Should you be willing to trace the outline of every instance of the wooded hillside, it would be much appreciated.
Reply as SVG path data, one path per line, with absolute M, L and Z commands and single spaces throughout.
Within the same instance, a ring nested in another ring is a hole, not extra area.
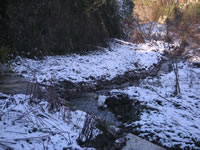
M 22 52 L 22 51 L 36 54 L 36 55 L 41 53 L 46 54 L 61 54 L 65 53 L 78 51 L 83 50 L 90 49 L 94 46 L 104 43 L 107 38 L 114 37 L 120 37 L 120 31 L 119 18 L 117 12 L 117 6 L 115 0 L 71 0 L 68 1 L 64 0 L 54 0 L 50 1 L 46 0 L 28 0 L 30 1 L 22 0 L 1 0 L 0 11 L 0 44 L 8 46 L 13 49 Z

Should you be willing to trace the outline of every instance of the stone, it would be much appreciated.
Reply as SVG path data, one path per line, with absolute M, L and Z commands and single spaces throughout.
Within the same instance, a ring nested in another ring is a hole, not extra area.
M 122 138 L 118 138 L 120 139 L 115 140 L 114 145 L 111 150 L 115 150 L 120 149 L 125 145 L 126 141 L 126 140 L 123 136 Z
M 163 148 L 147 141 L 141 138 L 130 133 L 128 135 L 127 133 L 126 140 L 127 138 L 126 145 L 121 149 L 124 150 L 165 150 L 165 148 Z
M 9 98 L 5 95 L 0 93 L 0 100 L 1 100 Z
M 126 142 L 126 139 L 124 138 L 120 138 L 116 140 L 115 143 L 121 144 Z

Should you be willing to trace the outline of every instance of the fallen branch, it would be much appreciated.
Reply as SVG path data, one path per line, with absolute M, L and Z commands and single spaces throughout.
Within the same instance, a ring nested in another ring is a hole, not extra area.
M 3 141 L 0 140 L 0 143 L 6 143 L 13 144 L 17 144 L 15 142 Z
M 49 134 L 47 135 L 35 137 L 28 137 L 22 138 L 10 139 L 16 141 L 20 140 L 24 140 L 37 139 L 42 139 L 47 138 L 51 136 L 51 134 Z
M 31 137 L 19 138 L 13 139 L 9 139 L 15 141 L 24 140 L 37 139 L 42 139 L 50 137 L 52 135 L 56 135 L 57 134 L 61 135 L 61 134 L 65 133 L 69 134 L 70 133 L 66 131 L 56 132 L 52 132 L 50 131 L 48 135 L 41 136 Z M 7 142 L 10 143 L 15 144 L 17 143 Z M 1 141 L 0 140 L 0 142 L 1 142 Z
M 173 101 L 166 98 L 161 95 L 153 88 L 149 86 L 148 86 L 151 90 L 155 92 L 158 96 L 169 102 L 174 103 L 172 104 L 177 105 L 177 103 L 173 102 Z
M 24 134 L 28 134 L 26 133 L 19 132 L 13 131 L 4 131 L 7 132 L 13 133 Z
M 24 112 L 20 117 L 19 117 L 14 121 L 16 121 L 21 119 L 29 114 L 35 110 L 31 109 L 32 110 Z

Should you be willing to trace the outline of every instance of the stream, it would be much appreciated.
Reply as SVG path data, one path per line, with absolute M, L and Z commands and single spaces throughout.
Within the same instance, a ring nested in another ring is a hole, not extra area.
M 122 82 L 116 79 L 117 83 L 112 81 L 108 81 L 107 84 L 105 83 L 97 88 L 93 89 L 91 88 L 87 91 L 87 88 L 84 87 L 86 90 L 72 92 L 70 99 L 65 98 L 65 105 L 70 107 L 71 110 L 81 110 L 88 113 L 99 117 L 107 123 L 112 126 L 118 127 L 122 127 L 124 123 L 128 123 L 139 120 L 142 112 L 146 108 L 140 104 L 137 100 L 129 99 L 127 95 L 121 95 L 118 93 L 111 93 L 110 91 L 114 89 L 122 89 L 126 88 L 130 86 L 139 86 L 139 82 L 146 77 L 148 77 L 149 75 L 146 71 L 144 74 L 141 74 L 141 79 L 139 79 L 137 73 L 137 78 L 128 77 L 128 81 L 125 79 L 121 80 Z M 35 85 L 21 76 L 18 75 L 13 72 L 8 67 L 0 72 L 0 93 L 11 94 L 28 94 L 32 92 L 29 89 L 30 85 Z M 170 72 L 170 63 L 167 61 L 159 65 L 153 74 L 150 70 L 150 75 L 151 76 L 155 76 L 155 74 L 159 74 L 159 72 Z M 107 98 L 105 102 L 106 106 L 105 108 L 100 108 L 98 105 L 98 98 L 104 94 Z M 71 87 L 65 87 L 63 92 L 63 84 L 60 89 L 60 86 L 56 86 L 58 90 L 57 93 L 68 93 L 71 89 Z M 133 80 L 129 80 L 132 78 Z
M 118 126 L 122 124 L 122 122 L 115 116 L 118 116 L 112 112 L 110 108 L 100 109 L 98 106 L 98 97 L 101 95 L 105 95 L 108 97 L 113 96 L 113 93 L 111 95 L 110 91 L 113 89 L 123 89 L 130 86 L 139 86 L 139 81 L 140 79 L 136 80 L 122 81 L 122 83 L 110 83 L 108 82 L 106 86 L 100 87 L 97 89 L 92 91 L 92 90 L 82 92 L 77 92 L 73 93 L 73 96 L 69 98 L 71 99 L 66 101 L 66 105 L 68 105 L 73 110 L 81 110 L 102 118 L 110 123 L 115 125 Z M 31 84 L 35 84 L 27 80 L 23 77 L 18 75 L 11 71 L 9 67 L 5 65 L 1 71 L 0 74 L 0 93 L 11 94 L 26 94 L 30 93 L 28 86 Z M 170 62 L 166 61 L 160 65 L 158 73 L 163 72 L 169 72 L 170 70 Z M 139 104 L 138 106 L 132 109 L 139 109 Z M 146 72 L 145 76 L 148 76 Z M 115 93 L 114 95 L 116 95 L 119 93 Z M 140 75 L 142 76 L 143 79 L 144 75 Z M 137 105 L 136 104 L 133 105 L 135 106 Z M 121 109 L 120 107 L 117 109 Z M 66 91 L 63 92 L 67 93 Z M 63 89 L 66 90 L 68 89 Z
M 27 94 L 28 91 L 27 90 L 28 84 L 31 84 L 31 82 L 30 82 L 23 77 L 16 74 L 17 73 L 12 72 L 10 68 L 6 65 L 2 66 L 0 66 L 1 71 L 0 74 L 0 93 L 11 94 Z

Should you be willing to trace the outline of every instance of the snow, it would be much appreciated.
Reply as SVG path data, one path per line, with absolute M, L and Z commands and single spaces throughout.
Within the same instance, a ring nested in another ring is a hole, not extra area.
M 105 102 L 107 97 L 103 95 L 100 95 L 98 98 L 98 107 L 106 107 Z
M 126 18 L 127 16 L 132 14 L 132 7 L 134 6 L 131 5 L 132 1 L 130 0 L 117 0 L 118 7 L 119 9 L 118 8 L 118 13 L 122 18 Z
M 145 33 L 146 35 L 150 35 L 151 37 L 155 36 L 156 37 L 165 37 L 167 33 L 167 26 L 164 24 L 160 24 L 156 22 L 152 22 L 148 23 L 142 24 L 139 26 L 139 30 L 143 32 L 141 33 Z
M 155 141 L 169 148 L 174 147 L 179 144 L 182 149 L 186 148 L 191 149 L 200 149 L 200 148 L 195 146 L 195 142 L 200 141 L 200 90 L 200 68 L 193 67 L 190 63 L 185 62 L 181 62 L 178 64 L 179 68 L 179 82 L 181 90 L 181 94 L 177 96 L 173 96 L 175 84 L 175 76 L 173 71 L 167 74 L 164 74 L 155 78 L 149 78 L 144 80 L 139 87 L 129 87 L 123 90 L 112 90 L 113 93 L 117 92 L 126 93 L 132 98 L 139 100 L 142 104 L 152 108 L 152 111 L 144 111 L 141 117 L 141 120 L 127 125 L 134 127 L 140 134 L 138 135 L 151 141 Z
M 61 107 L 59 111 L 55 111 L 49 112 L 49 104 L 43 100 L 39 100 L 37 105 L 33 104 L 29 104 L 29 96 L 21 94 L 13 95 L 14 96 L 7 95 L 0 93 L 0 150 L 11 148 L 18 150 L 25 149 L 25 150 L 30 149 L 34 150 L 43 149 L 61 149 L 65 148 L 72 149 L 84 149 L 79 146 L 76 141 L 83 127 L 86 115 L 86 113 L 78 110 L 74 112 L 65 107 Z M 92 149 L 91 147 L 87 150 Z
M 153 41 L 137 45 L 126 42 L 119 40 L 113 40 L 115 41 L 110 43 L 110 48 L 106 48 L 102 51 L 98 51 L 87 55 L 82 56 L 77 54 L 66 56 L 49 56 L 42 60 L 35 60 L 24 58 L 20 58 L 17 62 L 13 63 L 13 70 L 19 74 L 33 81 L 35 80 L 40 83 L 45 82 L 48 84 L 52 82 L 55 82 L 67 80 L 74 82 L 72 83 L 87 82 L 91 82 L 102 79 L 106 80 L 110 80 L 119 75 L 122 75 L 126 72 L 130 71 L 135 70 L 135 71 L 143 69 L 147 70 L 157 63 L 162 59 L 162 55 L 167 46 L 166 42 L 158 41 Z
M 112 90 L 113 93 L 118 92 L 129 94 L 130 98 L 137 99 L 143 105 L 148 106 L 145 108 L 152 108 L 144 111 L 141 116 L 141 120 L 125 125 L 134 127 L 138 131 L 140 136 L 148 140 L 156 142 L 169 148 L 178 146 L 182 149 L 200 149 L 194 143 L 200 141 L 200 79 L 200 69 L 193 66 L 192 62 L 199 63 L 199 57 L 194 57 L 189 62 L 178 62 L 179 72 L 179 80 L 181 91 L 180 95 L 174 97 L 175 77 L 174 72 L 160 72 L 159 76 L 152 78 L 148 78 L 142 81 L 139 86 L 134 86 L 121 89 Z M 36 60 L 21 58 L 12 64 L 12 69 L 19 74 L 32 81 L 49 84 L 66 80 L 74 83 L 85 82 L 94 83 L 99 80 L 110 80 L 129 71 L 133 71 L 138 72 L 143 69 L 149 70 L 164 58 L 163 54 L 165 50 L 168 50 L 168 44 L 162 41 L 149 41 L 145 43 L 138 44 L 134 44 L 120 40 L 115 39 L 108 48 L 85 55 L 79 55 L 77 54 L 65 56 L 49 56 L 42 60 Z M 21 149 L 22 145 L 27 149 L 34 148 L 35 143 L 39 143 L 42 149 L 43 144 L 50 147 L 57 146 L 56 148 L 66 147 L 66 143 L 75 148 L 80 148 L 76 142 L 77 137 L 82 127 L 85 114 L 81 111 L 75 112 L 70 112 L 72 118 L 70 122 L 64 120 L 59 118 L 59 112 L 50 114 L 46 111 L 47 104 L 41 101 L 41 105 L 29 106 L 25 101 L 22 105 L 19 100 L 24 98 L 24 95 L 14 95 L 14 100 L 11 104 L 12 98 L 4 98 L 7 96 L 0 93 L 0 102 L 2 108 L 11 103 L 8 108 L 9 112 L 4 114 L 0 123 L 0 144 L 3 141 L 9 142 L 9 145 Z M 24 140 L 15 141 L 15 139 L 28 136 L 35 137 L 40 137 L 44 136 L 49 138 L 49 133 L 57 134 L 48 140 L 43 141 L 37 138 L 31 141 L 33 144 L 28 143 Z M 48 128 L 47 134 L 42 131 L 28 134 L 31 129 L 35 128 L 35 124 L 40 127 L 44 125 Z M 33 110 L 20 121 L 14 121 L 28 110 Z M 151 34 L 161 34 L 159 29 L 153 29 Z M 103 105 L 104 98 L 101 97 L 98 104 Z M 42 114 L 42 120 L 35 117 L 38 114 Z M 78 120 L 81 119 L 78 129 L 76 128 Z M 19 131 L 19 133 L 15 133 L 12 131 Z M 5 126 L 3 122 L 7 122 Z M 60 131 L 64 131 L 61 135 Z M 56 144 L 57 141 L 61 144 Z M 68 136 L 70 132 L 70 139 Z

